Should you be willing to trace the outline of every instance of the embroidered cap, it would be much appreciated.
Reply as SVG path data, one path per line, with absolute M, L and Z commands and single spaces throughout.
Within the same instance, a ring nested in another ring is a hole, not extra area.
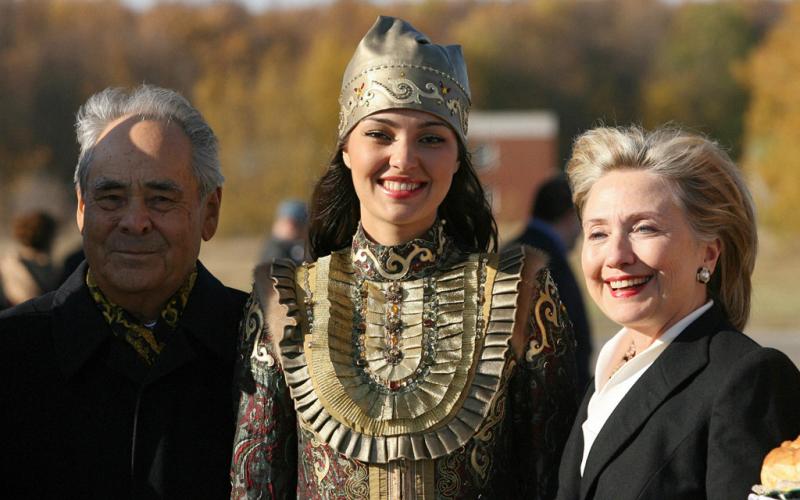
M 344 73 L 342 88 L 339 100 L 340 105 L 339 140 L 343 139 L 360 120 L 369 115 L 382 110 L 402 108 L 420 110 L 436 115 L 452 126 L 462 142 L 466 142 L 469 109 L 471 100 L 465 63 L 460 45 L 437 45 L 404 20 L 381 15 L 360 42 Z

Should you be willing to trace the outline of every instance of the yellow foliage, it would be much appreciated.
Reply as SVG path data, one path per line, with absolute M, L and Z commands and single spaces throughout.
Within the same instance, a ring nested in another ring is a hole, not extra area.
M 752 93 L 751 104 L 746 117 L 745 166 L 754 182 L 756 196 L 762 220 L 773 228 L 788 234 L 797 234 L 800 229 L 800 218 L 795 214 L 800 213 L 800 82 L 800 39 L 797 35 L 800 30 L 800 3 L 795 2 L 788 6 L 784 17 L 774 28 L 763 43 L 752 55 L 746 68 L 747 77 Z
M 219 136 L 221 160 L 226 181 L 220 230 L 226 233 L 263 233 L 270 227 L 275 206 L 286 196 L 306 199 L 335 148 L 339 89 L 344 68 L 358 41 L 379 14 L 402 16 L 438 43 L 458 43 L 464 47 L 473 93 L 473 109 L 551 109 L 559 115 L 561 157 L 567 157 L 571 137 L 601 120 L 610 123 L 640 122 L 653 117 L 672 119 L 687 116 L 710 128 L 712 133 L 737 142 L 743 106 L 728 74 L 728 55 L 745 52 L 755 40 L 730 34 L 751 32 L 755 17 L 733 15 L 708 24 L 698 15 L 715 14 L 730 1 L 702 7 L 651 0 L 541 0 L 501 2 L 440 0 L 381 2 L 342 0 L 303 9 L 249 11 L 237 2 L 161 2 L 143 12 L 130 9 L 122 0 L 0 0 L 0 174 L 4 181 L 39 167 L 55 174 L 68 185 L 77 155 L 73 126 L 75 112 L 89 95 L 108 86 L 128 86 L 146 82 L 178 90 L 199 108 Z M 784 213 L 799 197 L 791 190 L 800 184 L 781 182 L 789 175 L 771 167 L 797 158 L 797 106 L 799 50 L 789 27 L 770 38 L 770 50 L 760 50 L 747 71 L 758 93 L 748 124 L 749 151 L 775 210 Z M 660 50 L 670 25 L 674 50 Z M 776 2 L 763 1 L 751 10 L 763 12 Z M 684 65 L 683 53 L 696 55 Z

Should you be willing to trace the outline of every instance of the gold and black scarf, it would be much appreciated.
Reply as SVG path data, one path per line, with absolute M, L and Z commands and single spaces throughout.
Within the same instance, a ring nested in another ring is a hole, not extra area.
M 197 270 L 193 271 L 183 285 L 170 299 L 160 313 L 159 320 L 167 328 L 148 328 L 132 315 L 116 304 L 107 299 L 94 280 L 90 269 L 86 276 L 86 283 L 93 299 L 115 336 L 123 339 L 132 346 L 140 358 L 148 365 L 152 365 L 166 343 L 170 333 L 174 331 L 183 312 L 197 278 Z

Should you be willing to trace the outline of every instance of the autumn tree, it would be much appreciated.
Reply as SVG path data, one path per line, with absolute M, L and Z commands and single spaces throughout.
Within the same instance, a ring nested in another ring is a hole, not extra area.
M 743 116 L 748 100 L 747 91 L 735 72 L 756 40 L 756 28 L 749 18 L 749 11 L 756 6 L 737 2 L 716 2 L 712 3 L 687 3 L 677 7 L 664 39 L 655 54 L 653 71 L 647 76 L 642 97 L 642 106 L 645 125 L 653 127 L 669 121 L 709 134 L 738 156 L 743 129 Z
M 535 2 L 488 3 L 477 5 L 456 30 L 456 39 L 464 45 L 469 66 L 475 106 L 484 109 L 552 109 L 558 114 L 560 124 L 561 158 L 567 158 L 573 136 L 601 121 L 610 124 L 638 121 L 640 115 L 638 107 L 641 75 L 648 71 L 651 53 L 664 26 L 668 10 L 657 1 L 612 0 L 604 2 L 542 0 Z
M 255 14 L 234 1 L 199 4 L 163 2 L 143 11 L 132 10 L 119 0 L 0 0 L 0 174 L 4 188 L 23 174 L 42 171 L 58 177 L 68 189 L 77 154 L 73 126 L 75 111 L 88 96 L 108 86 L 128 87 L 144 82 L 177 89 L 199 108 L 219 136 L 226 191 L 222 232 L 263 232 L 270 225 L 275 207 L 284 196 L 306 198 L 335 148 L 339 89 L 344 68 L 357 43 L 379 13 L 404 17 L 438 43 L 461 43 L 467 59 L 475 109 L 495 110 L 535 108 L 552 110 L 558 115 L 561 158 L 567 157 L 573 136 L 600 122 L 611 124 L 682 122 L 709 132 L 727 144 L 738 144 L 746 95 L 731 70 L 774 19 L 776 1 L 706 4 L 690 2 L 674 6 L 659 0 L 547 0 L 502 2 L 434 0 L 380 3 L 363 0 L 343 0 L 302 9 L 270 9 Z M 755 145 L 777 140 L 778 134 L 755 125 L 747 127 Z
M 785 15 L 753 54 L 746 66 L 747 79 L 752 93 L 752 100 L 746 116 L 745 165 L 752 178 L 761 218 L 771 227 L 788 235 L 800 233 L 800 219 L 796 215 L 800 210 L 800 135 L 800 53 L 800 3 L 795 2 L 788 6 Z

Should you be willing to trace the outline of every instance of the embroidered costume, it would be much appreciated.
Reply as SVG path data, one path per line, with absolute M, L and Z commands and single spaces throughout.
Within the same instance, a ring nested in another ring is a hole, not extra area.
M 555 493 L 557 464 L 575 409 L 572 329 L 540 253 L 520 247 L 498 254 L 471 254 L 460 251 L 448 238 L 442 222 L 437 222 L 425 235 L 401 246 L 384 247 L 369 241 L 360 228 L 351 246 L 300 268 L 288 261 L 275 262 L 270 272 L 260 269 L 241 331 L 239 372 L 241 397 L 232 468 L 233 498 L 304 498 L 528 498 L 551 498 Z

